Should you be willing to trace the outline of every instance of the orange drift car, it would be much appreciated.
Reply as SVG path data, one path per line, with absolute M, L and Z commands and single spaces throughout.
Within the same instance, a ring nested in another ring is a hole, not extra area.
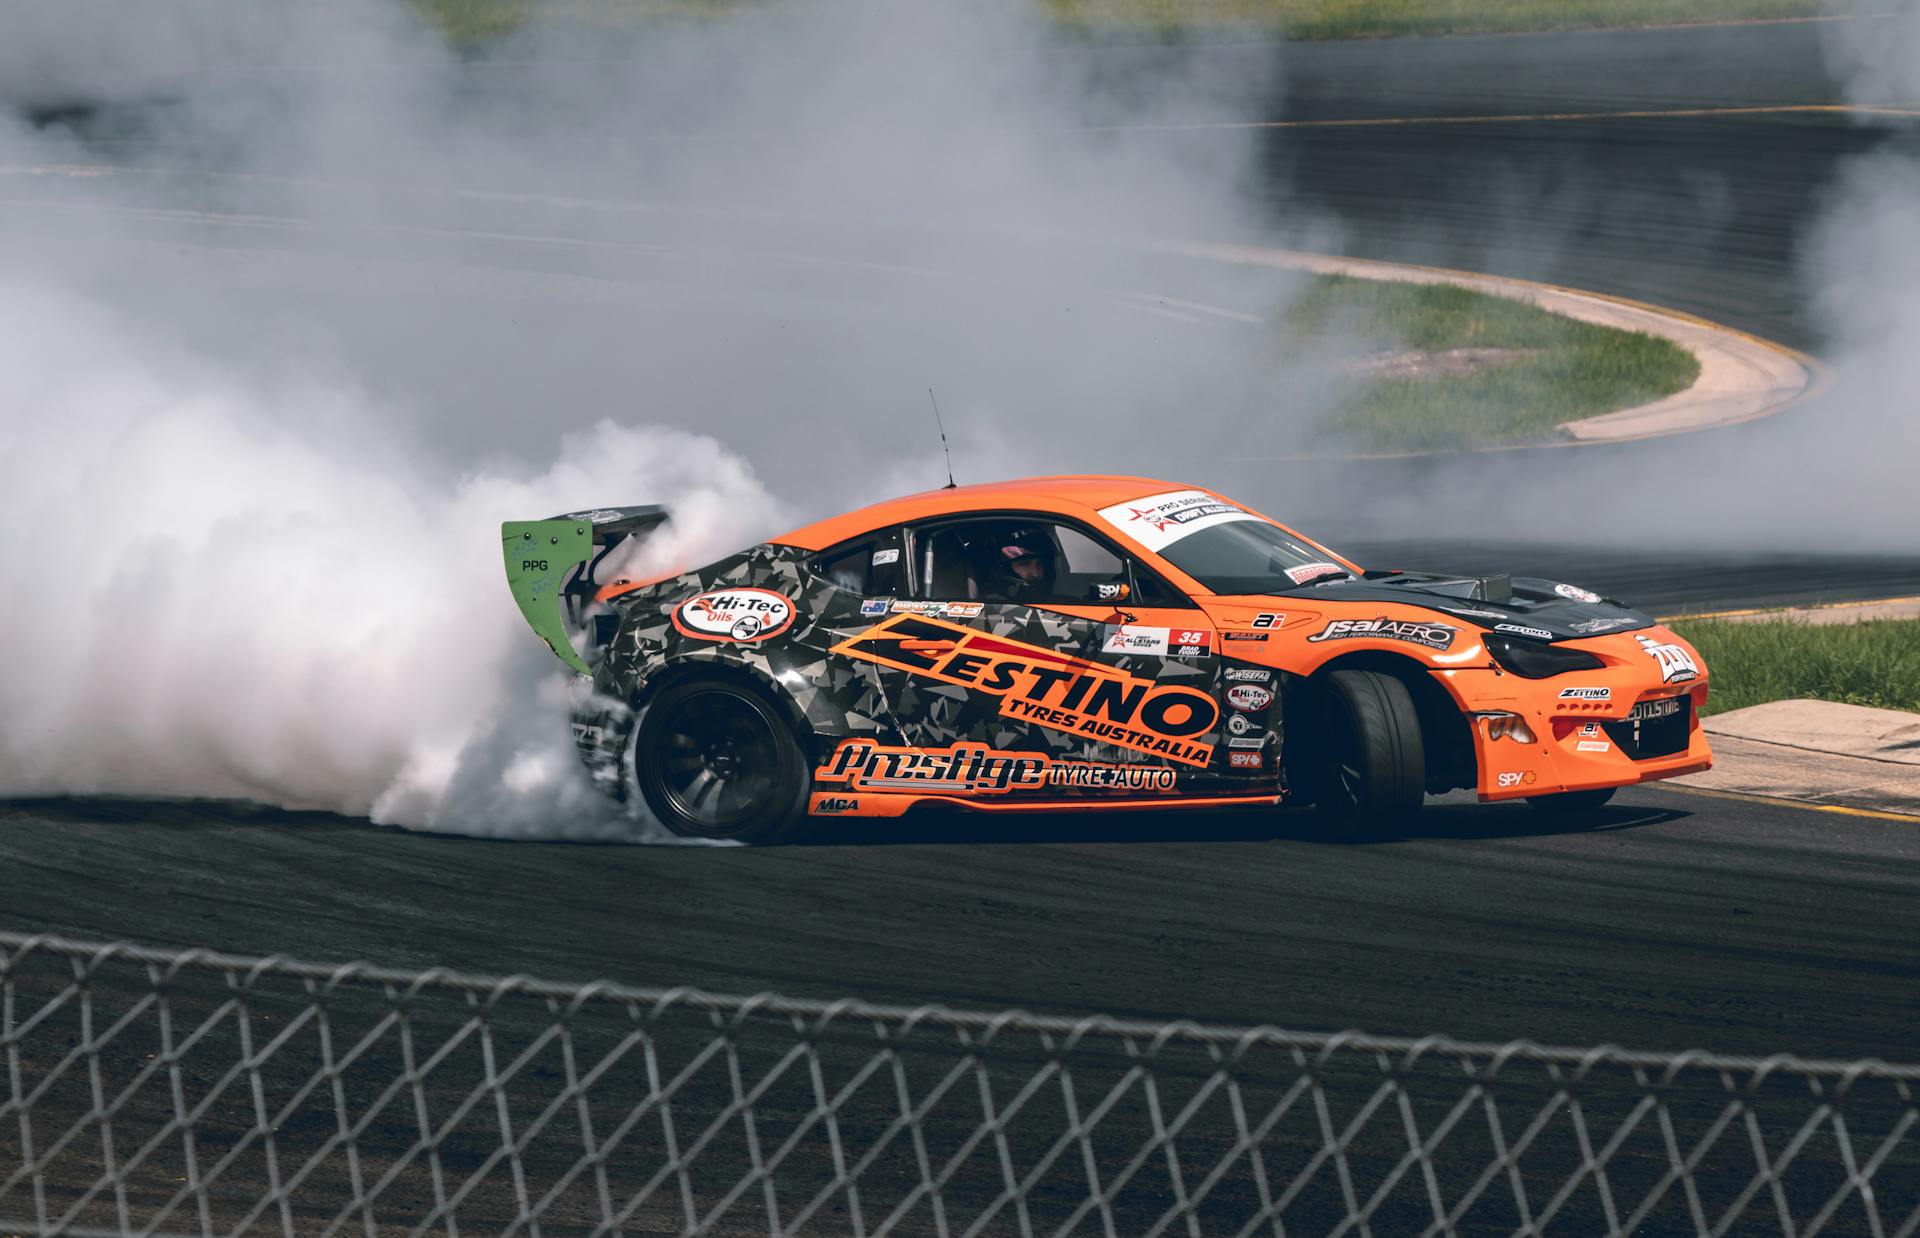
M 673 577 L 638 583 L 595 580 L 616 549 L 668 519 L 662 508 L 606 508 L 502 526 L 509 581 L 533 628 L 578 672 L 574 740 L 597 779 L 617 796 L 636 788 L 662 823 L 678 834 L 764 843 L 794 839 L 823 816 L 892 816 L 928 802 L 988 811 L 1311 803 L 1337 828 L 1363 829 L 1413 812 L 1426 794 L 1471 786 L 1486 801 L 1522 798 L 1542 807 L 1592 809 L 1621 786 L 1705 769 L 1711 756 L 1697 717 L 1708 683 L 1696 651 L 1647 616 L 1574 586 L 1540 579 L 1367 570 L 1267 517 L 1209 490 L 1138 478 L 1066 476 L 936 490 L 822 521 Z

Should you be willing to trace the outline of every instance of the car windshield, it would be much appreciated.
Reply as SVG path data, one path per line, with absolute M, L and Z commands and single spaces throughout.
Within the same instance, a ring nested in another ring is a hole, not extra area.
M 1289 534 L 1285 529 L 1256 517 L 1233 520 L 1200 528 L 1162 547 L 1160 555 L 1210 590 L 1220 594 L 1247 594 L 1283 592 L 1319 582 L 1352 578 L 1350 570 L 1328 559 L 1324 551 Z

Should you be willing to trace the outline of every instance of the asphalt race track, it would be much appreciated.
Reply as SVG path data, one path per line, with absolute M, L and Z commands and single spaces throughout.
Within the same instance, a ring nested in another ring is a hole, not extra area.
M 958 818 L 838 827 L 828 844 L 774 849 L 543 845 L 411 834 L 328 817 L 189 805 L 44 802 L 0 807 L 0 924 L 71 935 L 418 966 L 817 996 L 1145 1016 L 1480 1038 L 1903 1058 L 1920 1039 L 1920 1010 L 1910 998 L 1920 973 L 1920 830 L 1888 821 L 1645 788 L 1623 793 L 1593 828 L 1557 834 L 1526 806 L 1446 805 L 1430 811 L 1424 838 L 1353 846 L 1313 842 L 1306 816 L 1095 816 L 976 821 Z
M 203 804 L 57 801 L 0 805 L 0 927 L 86 937 L 549 977 L 1048 1010 L 1581 1044 L 1910 1058 L 1919 1039 L 1920 833 L 1904 823 L 1651 788 L 1625 791 L 1594 826 L 1561 833 L 1524 807 L 1445 804 L 1429 814 L 1425 836 L 1354 846 L 1315 841 L 1303 817 L 1086 817 L 985 821 L 940 818 L 840 829 L 823 845 L 762 851 L 511 843 L 407 833 L 343 819 Z M 1272 204 L 1330 211 L 1344 222 L 1350 253 L 1550 280 L 1692 310 L 1797 346 L 1818 346 L 1793 259 L 1823 183 L 1846 158 L 1900 133 L 1836 116 L 1522 120 L 1482 125 L 1273 129 Z M 1830 102 L 1810 26 L 1302 48 L 1271 117 L 1292 121 Z M 1606 552 L 1400 538 L 1350 547 L 1379 565 L 1530 571 L 1575 580 L 1663 614 L 1769 603 L 1920 593 L 1920 557 L 1693 554 L 1680 547 Z M 1494 186 L 1519 175 L 1531 186 L 1525 211 L 1488 223 Z M 1224 67 L 1261 49 L 1218 48 Z

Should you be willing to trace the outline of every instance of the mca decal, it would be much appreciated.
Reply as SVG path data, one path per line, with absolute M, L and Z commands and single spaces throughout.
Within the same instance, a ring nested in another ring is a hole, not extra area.
M 892 668 L 999 698 L 1002 715 L 1019 721 L 1158 756 L 1186 765 L 1205 766 L 1212 756 L 1212 746 L 1199 741 L 1214 727 L 1219 711 L 1213 697 L 1196 689 L 1135 677 L 1116 668 L 924 616 L 897 615 L 833 647 L 835 654 Z

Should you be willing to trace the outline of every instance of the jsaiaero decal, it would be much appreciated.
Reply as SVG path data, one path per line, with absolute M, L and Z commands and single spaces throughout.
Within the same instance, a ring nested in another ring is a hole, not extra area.
M 814 774 L 819 783 L 844 784 L 851 791 L 885 791 L 972 796 L 1030 792 L 1067 793 L 1092 792 L 1174 792 L 1177 788 L 1177 771 L 1164 766 L 1056 760 L 1038 753 L 995 750 L 984 744 L 962 743 L 940 749 L 885 746 L 865 738 L 844 741 Z
M 680 604 L 673 612 L 673 624 L 682 634 L 700 640 L 745 643 L 764 641 L 783 632 L 793 621 L 795 614 L 793 603 L 784 595 L 760 588 L 737 588 L 704 592 Z
M 1137 677 L 1113 667 L 923 616 L 896 615 L 833 647 L 835 654 L 901 670 L 917 677 L 957 685 L 998 698 L 1000 714 L 1016 720 L 1161 757 L 1184 765 L 1205 766 L 1214 748 L 1201 740 L 1214 727 L 1219 710 L 1211 695 L 1196 689 Z
M 1341 619 L 1330 622 L 1318 632 L 1307 638 L 1309 642 L 1370 638 L 1397 640 L 1443 650 L 1451 646 L 1458 629 L 1444 624 L 1379 617 L 1372 619 Z

